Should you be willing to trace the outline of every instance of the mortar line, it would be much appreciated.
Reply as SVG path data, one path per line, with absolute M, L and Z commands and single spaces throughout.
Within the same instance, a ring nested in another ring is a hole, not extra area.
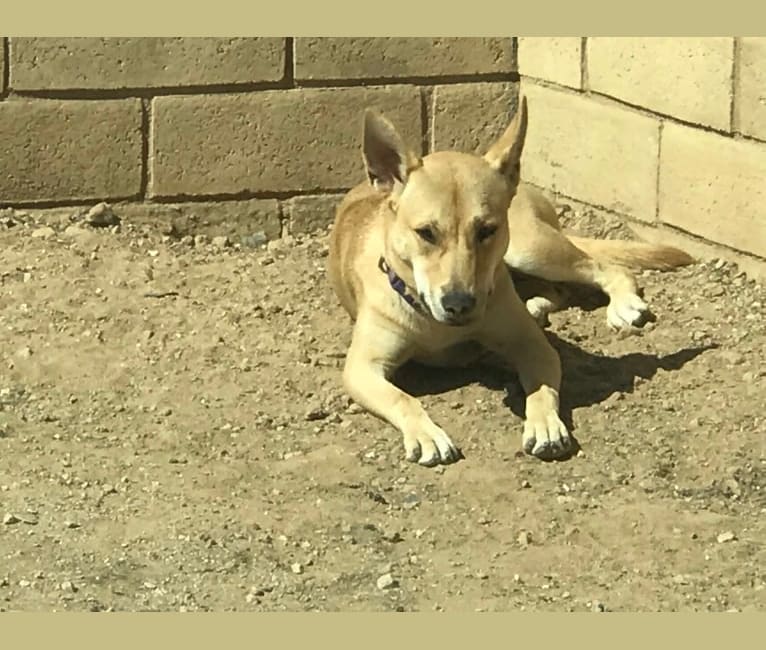
M 0 99 L 6 98 L 10 92 L 10 37 L 2 37 L 3 60 L 4 58 L 3 68 L 1 72 L 2 76 L 2 92 L 0 92 Z
M 581 98 L 586 97 L 599 103 L 599 105 L 626 109 L 635 114 L 656 119 L 662 119 L 670 123 L 690 127 L 698 130 L 725 136 L 731 140 L 751 140 L 755 142 L 763 142 L 757 138 L 740 134 L 734 134 L 722 128 L 688 121 L 666 113 L 655 112 L 644 107 L 595 91 L 590 90 L 584 93 L 577 89 L 533 77 L 522 76 L 523 80 L 529 85 L 558 91 L 572 96 L 576 96 Z
M 11 94 L 17 97 L 44 99 L 75 100 L 96 100 L 161 97 L 166 96 L 237 94 L 274 90 L 288 90 L 302 88 L 322 89 L 367 88 L 378 86 L 410 86 L 417 85 L 429 87 L 439 85 L 466 83 L 499 82 L 519 82 L 518 72 L 506 72 L 504 73 L 493 73 L 421 77 L 381 77 L 357 79 L 286 80 L 223 84 L 175 86 L 162 86 L 147 88 L 94 89 L 82 88 L 58 89 L 14 89 Z
M 290 88 L 295 88 L 295 39 L 292 37 L 285 37 L 285 53 L 284 80 L 286 84 L 288 84 Z
M 739 89 L 739 58 L 740 42 L 738 37 L 734 37 L 732 45 L 732 61 L 731 84 L 730 122 L 730 131 L 736 134 L 739 130 L 737 107 L 737 100 Z
M 431 138 L 432 130 L 431 119 L 433 90 L 422 87 L 420 89 L 420 100 L 421 104 L 420 108 L 421 118 L 421 154 L 424 156 L 431 153 Z
M 151 100 L 141 99 L 142 113 L 141 125 L 142 141 L 142 149 L 141 156 L 142 160 L 140 194 L 143 200 L 147 199 L 148 191 L 151 185 L 151 159 L 152 138 L 151 129 Z
M 654 220 L 655 224 L 661 223 L 660 214 L 660 185 L 662 156 L 662 145 L 665 121 L 661 120 L 659 124 L 658 131 L 657 165 L 656 173 L 655 196 L 655 218 Z
M 581 37 L 580 67 L 581 78 L 580 81 L 580 90 L 587 92 L 589 91 L 588 60 L 588 51 L 587 49 L 588 37 Z

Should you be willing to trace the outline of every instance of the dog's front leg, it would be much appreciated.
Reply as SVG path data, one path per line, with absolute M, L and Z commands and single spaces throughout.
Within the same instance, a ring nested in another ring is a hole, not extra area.
M 389 329 L 362 317 L 356 323 L 343 374 L 344 386 L 349 395 L 360 405 L 378 417 L 390 423 L 402 433 L 407 460 L 429 466 L 454 462 L 460 457 L 460 453 L 445 432 L 430 419 L 420 402 L 391 383 L 390 378 L 395 371 L 409 357 L 406 343 L 402 337 Z
M 559 415 L 559 391 L 561 379 L 561 367 L 559 357 L 512 288 L 508 288 L 506 297 L 487 321 L 486 329 L 482 333 L 482 343 L 502 360 L 503 364 L 516 370 L 526 396 L 525 420 L 522 444 L 525 451 L 545 460 L 563 457 L 569 454 L 572 444 L 571 436 Z

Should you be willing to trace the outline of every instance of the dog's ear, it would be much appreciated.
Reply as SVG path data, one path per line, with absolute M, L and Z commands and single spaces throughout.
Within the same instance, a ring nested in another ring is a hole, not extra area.
M 521 157 L 527 130 L 527 107 L 526 96 L 521 96 L 518 108 L 509 126 L 496 142 L 492 145 L 484 156 L 485 160 L 496 170 L 512 179 L 518 180 L 518 175 Z
M 406 182 L 409 173 L 422 164 L 420 158 L 410 151 L 391 122 L 382 115 L 371 109 L 366 109 L 364 116 L 363 143 L 363 156 L 369 180 L 375 187 L 389 193 L 396 188 L 401 189 Z

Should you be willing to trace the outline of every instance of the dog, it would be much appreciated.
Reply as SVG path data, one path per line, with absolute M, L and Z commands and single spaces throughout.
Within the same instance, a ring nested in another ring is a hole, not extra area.
M 368 180 L 349 190 L 338 206 L 330 235 L 327 271 L 330 282 L 340 302 L 353 321 L 353 332 L 343 371 L 344 390 L 363 408 L 394 426 L 402 434 L 406 459 L 427 466 L 452 463 L 463 456 L 446 432 L 432 421 L 418 400 L 391 383 L 394 372 L 408 360 L 441 367 L 490 361 L 516 371 L 526 396 L 522 442 L 524 451 L 546 461 L 571 455 L 574 440 L 559 416 L 560 360 L 540 324 L 561 305 L 556 290 L 545 290 L 523 302 L 516 290 L 511 272 L 515 271 L 545 283 L 576 283 L 597 288 L 608 296 L 607 323 L 613 329 L 640 327 L 650 313 L 630 269 L 671 269 L 694 261 L 678 248 L 637 242 L 594 240 L 564 235 L 553 207 L 539 191 L 520 181 L 520 164 L 528 123 L 527 99 L 523 96 L 508 127 L 482 156 L 452 151 L 435 152 L 423 157 L 413 154 L 388 118 L 370 108 L 364 112 L 362 150 Z

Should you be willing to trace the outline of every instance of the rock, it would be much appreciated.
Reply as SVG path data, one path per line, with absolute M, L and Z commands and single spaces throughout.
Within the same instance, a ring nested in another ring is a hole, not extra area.
M 529 546 L 532 540 L 531 532 L 527 531 L 521 531 L 517 538 L 518 543 L 523 547 Z
M 61 591 L 73 593 L 77 592 L 78 590 L 76 586 L 73 582 L 69 581 L 65 581 L 60 583 L 59 587 Z
M 21 522 L 21 519 L 15 515 L 7 512 L 4 516 L 2 521 L 4 525 L 12 525 Z
M 31 348 L 27 346 L 20 348 L 16 353 L 17 356 L 23 358 L 28 358 L 32 356 L 33 352 Z
M 76 522 L 70 520 L 66 520 L 65 522 L 64 520 L 64 527 L 68 529 L 76 529 L 80 527 L 80 524 Z
M 531 483 L 527 480 L 526 479 L 521 481 L 521 487 L 526 489 L 531 487 Z
M 377 588 L 381 590 L 388 590 L 393 588 L 397 586 L 397 582 L 390 573 L 385 573 L 378 578 L 376 582 Z
M 315 405 L 308 410 L 304 418 L 308 421 L 315 421 L 322 420 L 328 417 L 329 413 L 320 405 Z
M 731 531 L 725 531 L 727 532 L 720 533 L 717 537 L 717 543 L 725 543 L 737 540 L 736 534 Z
M 264 231 L 258 231 L 249 235 L 245 235 L 241 236 L 241 245 L 245 247 L 255 248 L 263 246 L 268 243 L 269 239 Z
M 211 243 L 215 248 L 222 249 L 227 247 L 231 244 L 228 236 L 217 236 L 213 238 Z
M 71 224 L 66 227 L 63 232 L 63 236 L 74 238 L 82 238 L 90 236 L 93 236 L 93 233 L 80 226 L 76 224 Z
M 408 493 L 403 499 L 402 506 L 406 509 L 412 509 L 416 507 L 420 504 L 421 500 L 417 494 L 413 493 Z
M 47 226 L 45 227 L 38 228 L 32 231 L 31 236 L 34 238 L 48 238 L 56 235 L 56 231 L 52 228 Z
M 200 234 L 195 236 L 194 237 L 193 241 L 195 247 L 199 247 L 203 246 L 208 242 L 208 238 L 204 234 Z
M 304 568 L 302 564 L 297 562 L 292 564 L 291 565 L 291 569 L 292 573 L 297 574 L 301 574 L 304 572 Z
M 603 612 L 607 611 L 606 607 L 602 602 L 598 601 L 594 601 L 591 606 L 591 611 L 596 612 Z
M 104 202 L 101 202 L 90 209 L 87 213 L 85 219 L 88 224 L 94 227 L 108 227 L 117 225 L 120 223 L 120 219 L 113 211 L 110 205 Z

